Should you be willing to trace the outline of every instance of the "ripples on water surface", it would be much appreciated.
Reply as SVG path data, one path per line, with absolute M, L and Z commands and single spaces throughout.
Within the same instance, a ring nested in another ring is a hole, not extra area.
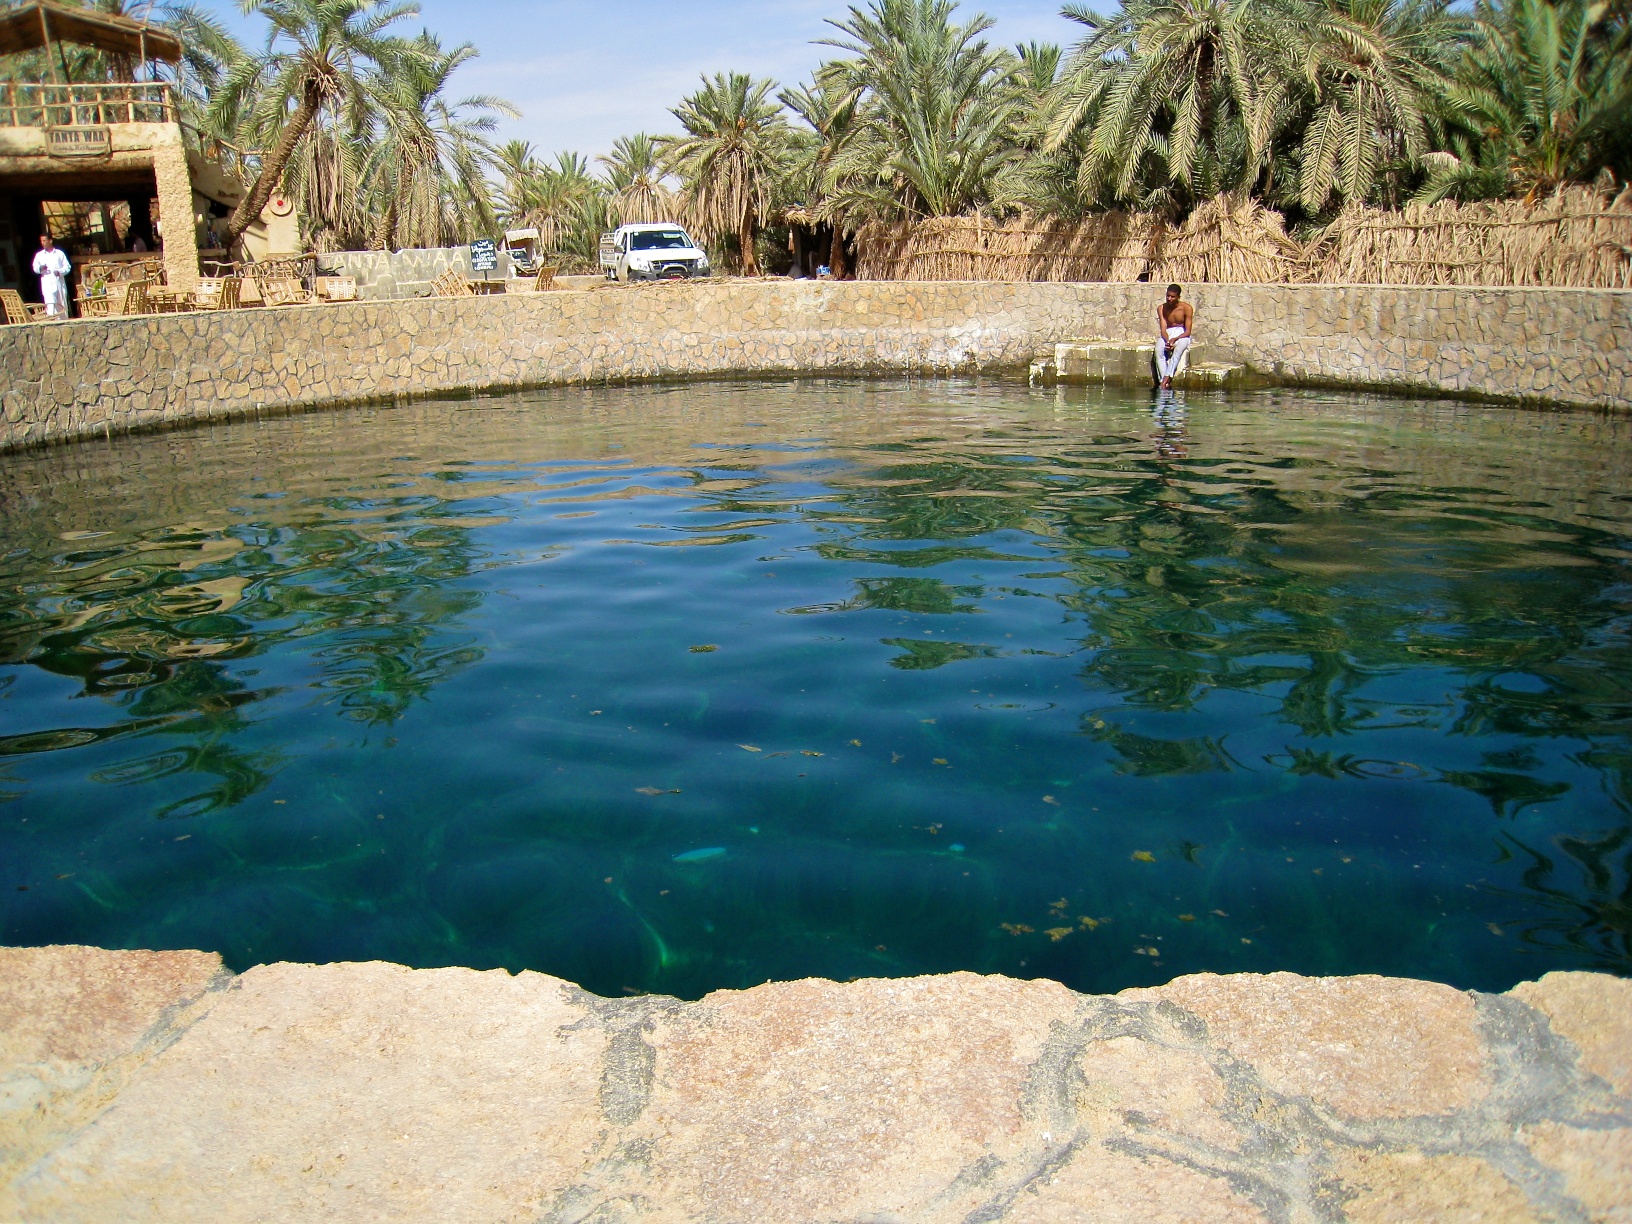
M 777 978 L 980 970 L 1110 990 L 1201 970 L 1395 973 L 1495 989 L 1559 966 L 1628 971 L 1632 850 L 1632 427 L 1612 418 L 1297 393 L 1203 400 L 1156 414 L 1149 399 L 987 385 L 820 382 L 594 390 L 306 416 L 8 456 L 0 467 L 0 828 L 5 942 L 218 948 L 230 961 L 361 959 L 542 969 L 602 991 L 700 992 Z

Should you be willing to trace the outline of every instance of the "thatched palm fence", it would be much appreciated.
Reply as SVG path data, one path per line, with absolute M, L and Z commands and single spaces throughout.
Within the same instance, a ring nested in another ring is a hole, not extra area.
M 857 274 L 861 279 L 890 280 L 1149 281 L 1542 286 L 1632 288 L 1632 187 L 1614 196 L 1579 187 L 1536 202 L 1512 201 L 1412 206 L 1400 211 L 1352 208 L 1302 242 L 1287 234 L 1282 216 L 1251 201 L 1218 196 L 1176 227 L 1154 214 L 1105 213 L 1074 222 L 1019 215 L 999 221 L 975 215 L 863 226 L 857 236 Z

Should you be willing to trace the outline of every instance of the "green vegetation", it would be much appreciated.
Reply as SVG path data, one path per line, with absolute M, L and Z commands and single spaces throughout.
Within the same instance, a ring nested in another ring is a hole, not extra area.
M 1470 12 L 1443 0 L 1124 0 L 1107 13 L 1069 2 L 1060 15 L 1083 32 L 1075 47 L 994 44 L 988 16 L 960 17 L 956 0 L 870 0 L 831 20 L 833 57 L 795 87 L 737 72 L 716 73 L 674 106 L 675 135 L 628 135 L 596 163 L 567 151 L 546 162 L 525 142 L 494 143 L 495 118 L 515 109 L 491 95 L 451 100 L 449 78 L 477 52 L 400 32 L 419 9 L 411 0 L 240 0 L 245 12 L 265 18 L 268 34 L 258 49 L 239 47 L 213 19 L 182 2 L 152 10 L 192 48 L 176 80 L 188 123 L 203 146 L 238 161 L 253 189 L 227 227 L 235 239 L 276 189 L 294 193 L 317 249 L 459 243 L 503 224 L 534 225 L 567 265 L 592 265 L 598 233 L 622 221 L 684 219 L 739 270 L 753 274 L 779 244 L 766 230 L 787 221 L 824 229 L 836 272 L 845 264 L 841 235 L 866 222 L 981 212 L 1075 218 L 1118 207 L 1157 211 L 1176 221 L 1220 192 L 1250 197 L 1284 213 L 1293 226 L 1322 224 L 1350 205 L 1397 207 L 1415 200 L 1535 197 L 1572 183 L 1620 184 L 1632 173 L 1632 9 L 1609 0 L 1479 0 Z M 136 66 L 82 51 L 73 79 L 130 80 Z M 39 73 L 38 54 L 11 58 L 10 76 Z M 125 0 L 95 0 L 96 7 L 119 12 Z

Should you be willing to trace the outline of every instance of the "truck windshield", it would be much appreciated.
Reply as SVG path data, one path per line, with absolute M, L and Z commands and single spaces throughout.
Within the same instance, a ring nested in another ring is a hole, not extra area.
M 652 250 L 687 248 L 693 245 L 684 231 L 676 229 L 656 231 L 636 231 L 629 236 L 629 250 Z

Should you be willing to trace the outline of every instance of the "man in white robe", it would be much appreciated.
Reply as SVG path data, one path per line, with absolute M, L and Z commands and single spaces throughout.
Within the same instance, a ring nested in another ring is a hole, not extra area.
M 68 313 L 67 279 L 71 269 L 70 260 L 65 252 L 55 247 L 51 236 L 47 234 L 40 237 L 41 248 L 35 255 L 32 266 L 34 271 L 40 278 L 42 294 L 47 317 L 66 318 Z

